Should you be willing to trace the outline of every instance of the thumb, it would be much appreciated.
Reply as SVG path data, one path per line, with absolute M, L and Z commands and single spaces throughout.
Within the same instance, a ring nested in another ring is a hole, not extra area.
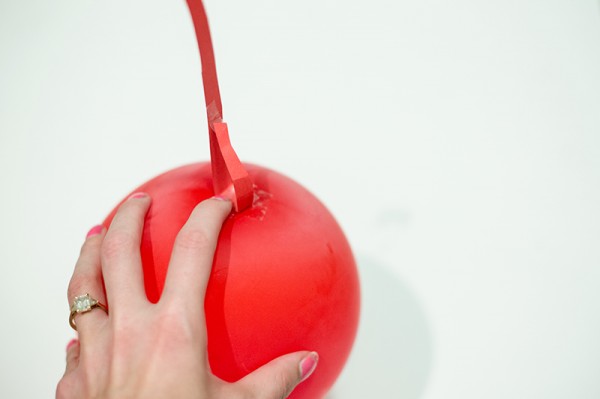
M 79 339 L 72 339 L 68 344 L 66 350 L 67 354 L 66 355 L 66 366 L 65 375 L 69 373 L 74 370 L 77 366 L 79 362 L 80 348 Z
M 316 352 L 301 351 L 284 355 L 266 364 L 245 377 L 236 383 L 243 386 L 244 390 L 254 393 L 253 397 L 258 397 L 266 399 L 279 399 L 288 397 L 296 386 L 308 378 L 316 368 L 319 358 Z

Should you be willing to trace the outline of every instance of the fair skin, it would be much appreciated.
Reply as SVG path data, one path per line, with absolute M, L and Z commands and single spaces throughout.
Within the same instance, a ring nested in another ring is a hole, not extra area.
M 108 314 L 100 309 L 77 315 L 75 319 L 79 338 L 68 345 L 66 370 L 57 387 L 56 399 L 142 399 L 166 398 L 197 399 L 279 399 L 288 397 L 294 388 L 311 374 L 319 359 L 315 352 L 301 351 L 285 355 L 274 360 L 234 383 L 225 382 L 212 374 L 207 355 L 207 337 L 204 313 L 204 297 L 211 269 L 214 252 L 221 226 L 231 211 L 230 201 L 213 198 L 202 202 L 195 208 L 176 239 L 162 296 L 158 303 L 152 304 L 147 300 L 144 289 L 140 250 L 140 244 L 145 215 L 151 203 L 151 198 L 143 193 L 128 199 L 119 209 L 109 229 L 95 229 L 85 240 L 68 289 L 69 302 L 76 296 L 87 293 L 109 307 Z M 102 277 L 106 291 L 104 296 Z

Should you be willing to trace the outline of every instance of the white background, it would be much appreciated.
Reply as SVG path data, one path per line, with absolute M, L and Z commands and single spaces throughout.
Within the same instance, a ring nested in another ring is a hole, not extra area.
M 354 354 L 331 396 L 335 399 L 598 398 L 600 394 L 600 18 L 598 0 L 411 1 L 305 0 L 206 0 L 212 27 L 225 112 L 235 149 L 243 160 L 274 168 L 304 184 L 328 205 L 347 233 L 359 261 L 363 287 L 363 319 Z M 0 0 L 0 345 L 0 398 L 49 398 L 64 367 L 64 346 L 74 336 L 68 325 L 67 283 L 83 237 L 131 189 L 162 171 L 209 157 L 198 53 L 184 0 Z

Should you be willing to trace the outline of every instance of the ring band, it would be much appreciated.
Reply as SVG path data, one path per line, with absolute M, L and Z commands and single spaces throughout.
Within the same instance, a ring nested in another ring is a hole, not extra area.
M 75 317 L 77 314 L 86 313 L 96 308 L 101 308 L 105 313 L 109 314 L 106 306 L 90 296 L 89 293 L 84 294 L 86 295 L 76 296 L 71 306 L 70 312 L 69 323 L 72 328 L 77 332 L 77 327 L 75 323 Z

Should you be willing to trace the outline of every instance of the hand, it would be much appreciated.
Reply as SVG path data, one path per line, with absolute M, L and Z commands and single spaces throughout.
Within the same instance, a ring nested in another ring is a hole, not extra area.
M 296 386 L 310 375 L 316 366 L 318 359 L 317 353 L 304 351 L 288 354 L 274 360 L 234 383 L 228 383 L 211 374 L 207 353 L 207 337 L 204 313 L 204 298 L 220 228 L 231 210 L 231 202 L 214 198 L 204 201 L 197 206 L 176 239 L 162 296 L 158 303 L 152 304 L 147 300 L 144 289 L 140 250 L 140 245 L 145 215 L 152 201 L 148 195 L 140 193 L 132 196 L 120 207 L 108 231 L 99 226 L 91 230 L 83 246 L 68 288 L 68 297 L 71 302 L 75 296 L 88 293 L 100 302 L 109 305 L 108 313 L 97 309 L 74 316 L 80 338 L 68 345 L 66 372 L 58 384 L 56 395 L 57 399 L 106 398 L 159 398 L 222 399 L 251 398 L 278 399 L 287 397 Z M 102 278 L 105 284 L 106 298 L 102 284 Z

